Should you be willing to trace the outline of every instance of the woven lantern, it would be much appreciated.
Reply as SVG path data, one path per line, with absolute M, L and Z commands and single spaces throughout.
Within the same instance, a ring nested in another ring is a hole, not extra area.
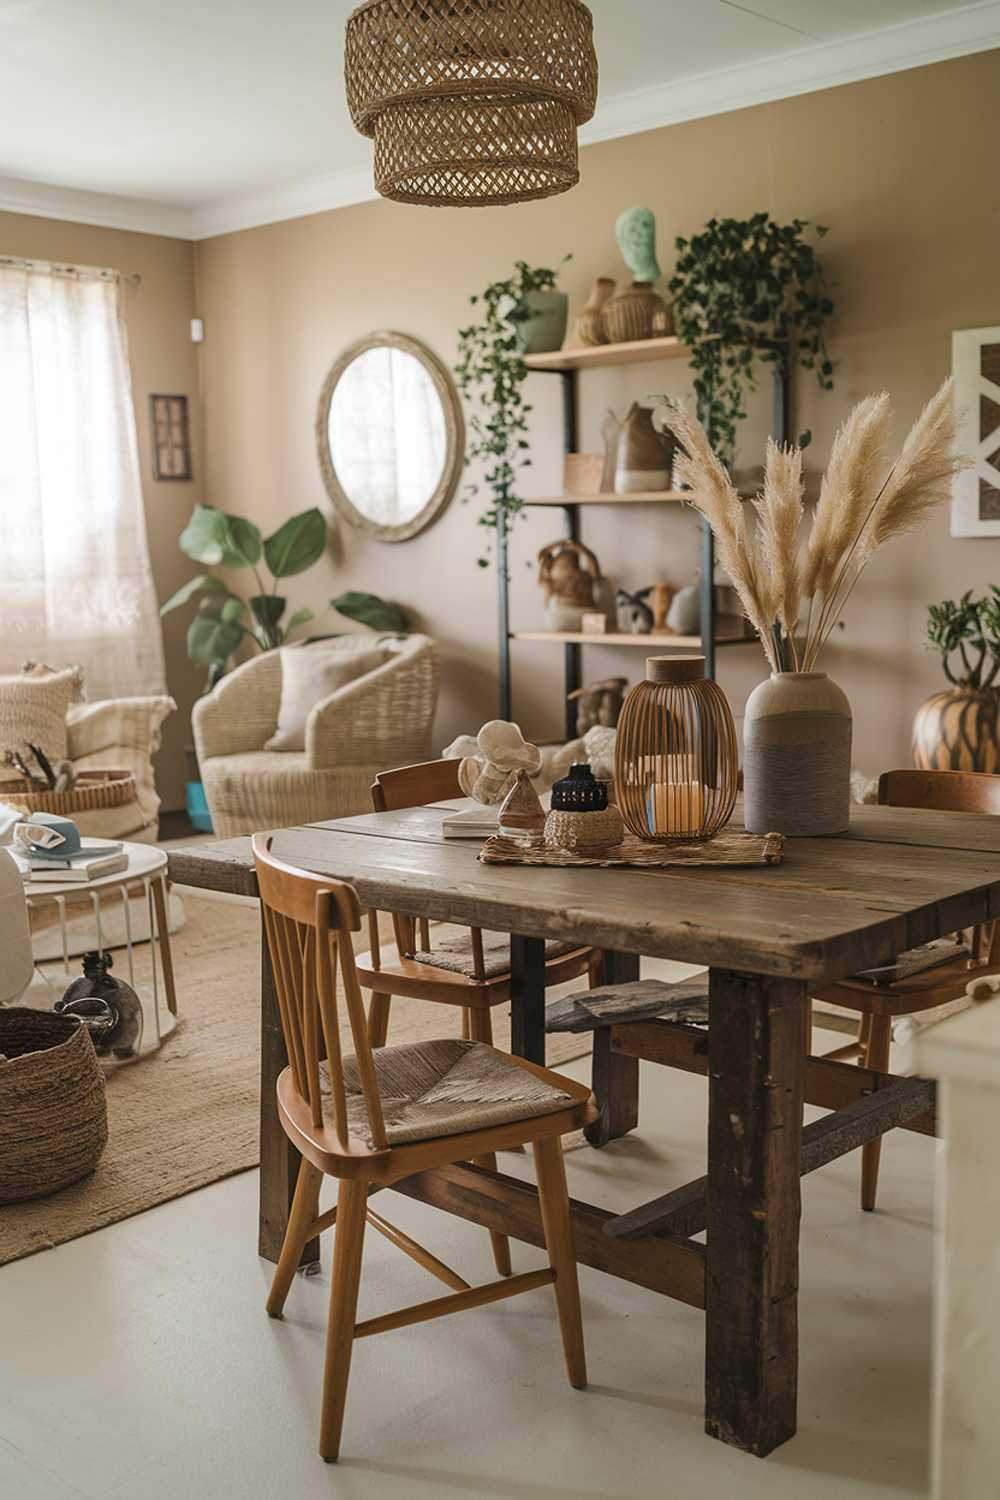
M 645 680 L 630 691 L 619 718 L 615 759 L 616 799 L 628 830 L 642 839 L 657 842 L 705 839 L 716 833 L 730 818 L 737 795 L 738 755 L 734 720 L 726 698 L 715 682 L 704 677 L 704 657 L 648 657 Z
M 579 181 L 577 127 L 592 117 L 596 103 L 597 71 L 590 10 L 578 0 L 366 0 L 348 18 L 345 48 L 347 100 L 357 130 L 374 139 L 374 180 L 381 196 L 431 206 L 501 205 L 561 193 Z

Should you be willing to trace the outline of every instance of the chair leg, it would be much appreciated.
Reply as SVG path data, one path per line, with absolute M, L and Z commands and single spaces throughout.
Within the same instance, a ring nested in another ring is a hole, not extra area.
M 888 1072 L 891 1040 L 891 1017 L 873 1014 L 870 1019 L 866 1050 L 864 1056 L 864 1067 L 881 1072 Z M 877 1191 L 882 1140 L 879 1136 L 862 1147 L 861 1208 L 867 1212 L 874 1211 Z
M 572 1387 L 583 1388 L 587 1383 L 587 1376 L 576 1261 L 572 1237 L 564 1159 L 561 1142 L 557 1136 L 533 1144 L 542 1221 L 550 1264 L 557 1274 L 554 1286 L 568 1376 Z
M 354 1335 L 363 1250 L 368 1185 L 363 1181 L 343 1180 L 340 1185 L 337 1210 L 325 1360 L 319 1451 L 327 1462 L 336 1461 L 339 1452 Z
M 464 1009 L 463 1016 L 468 1019 L 469 1039 L 487 1044 L 492 1046 L 492 1024 L 490 1010 L 483 1008 L 469 1007 Z M 498 1274 L 507 1277 L 513 1272 L 508 1237 L 490 1230 L 490 1237 L 494 1260 Z M 473 1164 L 495 1171 L 498 1167 L 494 1152 L 473 1159 Z
M 373 992 L 370 1000 L 367 1025 L 370 1044 L 373 1049 L 385 1046 L 387 1037 L 390 1013 L 391 995 L 379 992 Z
M 323 1173 L 303 1158 L 300 1165 L 287 1228 L 266 1305 L 268 1316 L 280 1319 L 288 1292 L 299 1264 L 302 1250 L 309 1237 L 308 1228 L 317 1217 Z
M 466 1007 L 462 1007 L 461 1012 L 461 1039 L 467 1041 L 472 1039 L 472 1023 L 471 1019 L 472 1013 L 470 1008 Z

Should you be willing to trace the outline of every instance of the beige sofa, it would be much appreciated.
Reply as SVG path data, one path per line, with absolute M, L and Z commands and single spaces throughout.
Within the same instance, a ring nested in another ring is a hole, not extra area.
M 370 786 L 377 771 L 429 759 L 438 685 L 437 648 L 428 637 L 416 634 L 382 641 L 389 654 L 385 662 L 315 704 L 307 720 L 304 751 L 273 751 L 263 748 L 276 730 L 281 692 L 281 652 L 259 655 L 227 675 L 195 707 L 192 720 L 201 776 L 216 836 L 230 837 L 370 810 Z M 301 650 L 369 651 L 376 638 L 360 632 L 313 644 Z

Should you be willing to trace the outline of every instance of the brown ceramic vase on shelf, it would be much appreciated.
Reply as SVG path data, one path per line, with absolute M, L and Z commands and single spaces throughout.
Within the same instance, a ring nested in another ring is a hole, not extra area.
M 603 307 L 603 321 L 608 341 L 612 343 L 629 342 L 668 335 L 673 332 L 673 318 L 670 308 L 649 282 L 636 281 L 609 299 Z
M 1000 689 L 957 685 L 934 694 L 917 709 L 913 730 L 913 762 L 916 769 L 979 772 L 995 774 L 1000 772 Z
M 576 322 L 576 331 L 581 343 L 587 346 L 597 346 L 609 342 L 604 320 L 604 308 L 614 292 L 616 283 L 611 277 L 600 277 L 595 280 L 588 299 Z

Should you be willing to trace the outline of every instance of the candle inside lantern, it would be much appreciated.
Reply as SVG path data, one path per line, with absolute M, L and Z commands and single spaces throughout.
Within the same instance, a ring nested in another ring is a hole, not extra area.
M 688 782 L 654 782 L 647 790 L 647 819 L 650 833 L 660 835 L 690 836 L 700 830 L 704 816 L 704 791 L 702 782 L 695 780 Z

